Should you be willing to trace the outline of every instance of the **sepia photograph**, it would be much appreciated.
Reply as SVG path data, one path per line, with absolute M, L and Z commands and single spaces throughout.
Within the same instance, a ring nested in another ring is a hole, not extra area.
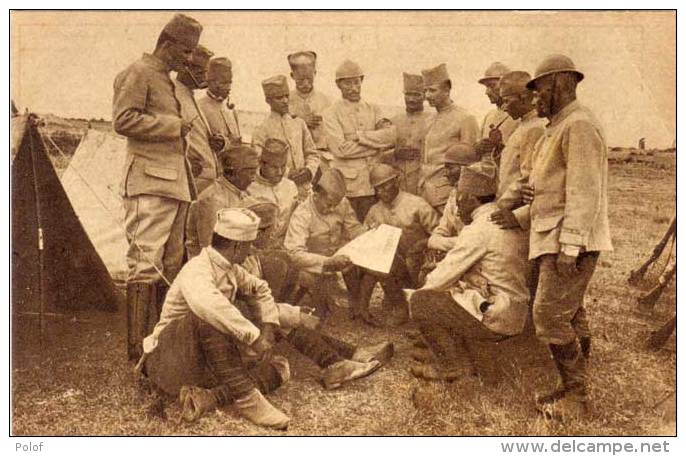
M 677 433 L 676 257 L 677 10 L 9 10 L 10 334 L 9 436 L 275 436 L 638 437 L 668 443 Z M 527 453 L 528 448 L 502 446 L 499 453 Z

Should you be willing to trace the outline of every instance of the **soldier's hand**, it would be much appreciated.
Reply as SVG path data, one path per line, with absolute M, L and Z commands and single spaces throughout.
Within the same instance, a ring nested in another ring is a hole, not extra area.
M 476 143 L 473 148 L 481 160 L 484 157 L 490 157 L 494 149 L 495 149 L 496 143 L 492 141 L 488 138 L 484 138 Z
M 321 319 L 314 314 L 315 309 L 313 308 L 302 306 L 300 310 L 300 316 L 301 326 L 311 330 L 318 330 L 321 324 Z
M 181 127 L 180 133 L 181 137 L 184 137 L 191 131 L 192 127 L 192 123 L 190 122 L 182 122 Z
M 534 187 L 528 184 L 522 184 L 521 193 L 524 204 L 530 204 L 533 202 L 534 196 Z
M 250 347 L 254 352 L 258 360 L 259 361 L 263 361 L 268 359 L 270 355 L 274 345 L 273 341 L 268 340 L 274 336 L 267 333 L 263 328 L 260 335 L 253 343 Z
M 520 226 L 518 221 L 511 210 L 505 209 L 500 209 L 490 214 L 490 220 L 500 227 L 502 229 L 510 229 L 519 228 Z
M 220 134 L 214 134 L 209 137 L 209 144 L 211 148 L 214 152 L 219 152 L 223 150 L 225 146 L 226 142 L 225 138 Z
M 559 275 L 565 278 L 570 278 L 574 276 L 578 271 L 576 267 L 576 263 L 577 257 L 564 254 L 565 253 L 560 252 L 557 257 L 556 265 L 557 269 Z
M 492 143 L 496 145 L 498 144 L 502 144 L 503 142 L 502 132 L 498 129 L 494 128 L 489 131 L 488 139 L 492 142 Z
M 325 260 L 323 267 L 325 271 L 333 272 L 338 271 L 344 270 L 352 265 L 352 261 L 350 259 L 347 255 L 335 255 L 337 256 L 330 257 Z

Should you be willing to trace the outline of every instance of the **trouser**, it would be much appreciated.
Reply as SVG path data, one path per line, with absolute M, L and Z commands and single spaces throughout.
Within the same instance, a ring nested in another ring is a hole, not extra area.
M 156 349 L 148 356 L 145 367 L 148 377 L 163 391 L 176 397 L 183 385 L 192 385 L 213 389 L 217 394 L 221 402 L 225 403 L 245 395 L 255 387 L 266 393 L 273 390 L 282 383 L 280 376 L 274 367 L 267 363 L 243 363 L 238 341 L 231 336 L 221 332 L 192 313 L 190 313 L 180 319 L 172 321 L 161 334 Z
M 361 279 L 359 295 L 357 303 L 361 311 L 368 309 L 369 304 L 376 282 L 380 283 L 384 293 L 384 302 L 393 308 L 407 308 L 406 300 L 402 289 L 411 285 L 413 282 L 410 276 L 404 259 L 396 254 L 389 275 L 383 276 L 367 271 L 363 271 L 363 275 Z
M 565 345 L 575 341 L 578 336 L 589 335 L 588 322 L 583 304 L 584 295 L 595 270 L 599 254 L 598 252 L 586 252 L 579 255 L 576 262 L 577 272 L 571 277 L 564 277 L 558 274 L 556 265 L 557 255 L 553 254 L 542 255 L 536 259 L 539 271 L 539 277 L 533 307 L 533 319 L 537 337 L 546 344 Z
M 298 270 L 292 263 L 287 253 L 281 250 L 270 249 L 261 251 L 257 253 L 262 269 L 262 278 L 268 282 L 274 298 L 277 302 L 291 302 L 290 298 L 293 296 L 297 283 L 299 274 Z
M 337 278 L 337 274 L 317 274 L 301 271 L 299 280 L 302 287 L 310 291 L 312 301 L 311 306 L 321 310 L 326 313 L 332 301 L 330 296 L 331 290 L 338 287 Z M 354 266 L 349 268 L 341 273 L 343 277 L 348 293 L 350 305 L 353 306 L 359 301 L 361 283 L 364 273 L 360 268 Z
M 183 259 L 185 222 L 189 203 L 170 198 L 151 195 L 139 195 L 131 197 L 123 197 L 123 204 L 125 215 L 126 235 L 129 246 L 127 253 L 128 281 L 143 282 L 154 282 L 161 279 L 160 272 L 170 284 L 181 268 Z
M 314 362 L 321 368 L 325 368 L 343 360 L 344 357 L 339 353 L 336 347 L 329 343 L 332 339 L 335 344 L 346 344 L 329 336 L 326 337 L 315 331 L 304 327 L 297 327 L 290 331 L 285 338 L 291 345 Z
M 507 338 L 490 330 L 460 306 L 452 297 L 449 292 L 443 292 L 428 290 L 418 290 L 411 298 L 411 307 L 412 317 L 417 323 L 424 339 L 429 347 L 436 356 L 442 368 L 448 371 L 458 369 L 460 354 L 468 351 L 467 340 L 491 341 L 496 342 Z
M 368 212 L 371 208 L 377 201 L 376 196 L 372 195 L 367 196 L 347 197 L 360 223 L 364 223 L 364 221 Z

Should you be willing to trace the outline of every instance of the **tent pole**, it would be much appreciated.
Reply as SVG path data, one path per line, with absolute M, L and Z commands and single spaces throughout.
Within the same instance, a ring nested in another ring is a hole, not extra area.
M 45 311 L 44 280 L 44 245 L 40 198 L 37 177 L 38 176 L 36 166 L 37 159 L 35 149 L 34 138 L 34 134 L 39 134 L 36 126 L 37 118 L 32 115 L 29 119 L 31 132 L 29 136 L 30 140 L 31 158 L 32 162 L 34 191 L 35 196 L 37 225 L 38 227 L 37 234 L 39 261 L 38 277 L 39 283 L 39 311 L 38 315 L 39 323 L 39 342 L 41 349 L 41 354 L 44 343 L 44 315 Z

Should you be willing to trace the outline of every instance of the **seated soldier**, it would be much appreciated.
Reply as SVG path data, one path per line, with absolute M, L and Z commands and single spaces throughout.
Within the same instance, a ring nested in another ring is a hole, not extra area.
M 467 339 L 473 339 L 497 341 L 522 332 L 529 310 L 529 293 L 527 282 L 530 271 L 528 259 L 528 234 L 521 229 L 503 230 L 489 220 L 489 215 L 498 209 L 495 203 L 496 183 L 496 168 L 492 162 L 478 162 L 462 169 L 457 188 L 458 211 L 464 227 L 458 235 L 454 246 L 432 272 L 427 276 L 425 285 L 413 294 L 410 301 L 412 317 L 418 324 L 424 340 L 438 360 L 438 366 L 418 364 L 412 366 L 411 371 L 416 376 L 431 380 L 453 380 L 460 376 L 461 368 L 459 363 L 460 347 L 468 350 Z M 412 354 L 417 358 L 428 358 Z
M 407 302 L 401 288 L 416 288 L 427 240 L 438 223 L 439 215 L 423 198 L 400 190 L 399 172 L 388 164 L 379 164 L 370 171 L 370 181 L 379 201 L 371 207 L 365 219 L 365 226 L 369 229 L 373 229 L 384 223 L 403 229 L 398 247 L 395 261 L 389 275 L 383 279 L 370 273 L 365 274 L 361 286 L 360 299 L 370 299 L 375 283 L 380 280 L 384 293 L 384 301 L 393 307 L 393 324 L 399 325 L 408 321 Z
M 338 169 L 324 170 L 318 182 L 314 185 L 312 195 L 298 206 L 292 214 L 284 243 L 292 262 L 300 271 L 300 285 L 309 291 L 313 304 L 327 310 L 331 291 L 337 287 L 337 272 L 341 272 L 348 290 L 352 317 L 366 319 L 369 315 L 368 310 L 361 306 L 359 296 L 362 273 L 360 268 L 354 266 L 349 257 L 342 255 L 334 255 L 336 251 L 352 239 L 366 231 L 360 223 L 345 195 L 346 190 L 344 177 Z
M 343 341 L 316 331 L 320 320 L 307 308 L 281 303 L 289 297 L 282 295 L 293 277 L 294 268 L 283 251 L 268 248 L 274 244 L 270 239 L 274 232 L 277 208 L 273 203 L 259 201 L 248 207 L 260 217 L 259 233 L 253 244 L 253 253 L 243 262 L 243 267 L 253 275 L 267 281 L 277 302 L 280 315 L 281 329 L 278 333 L 299 351 L 311 359 L 323 369 L 322 381 L 326 389 L 337 388 L 344 383 L 370 374 L 393 356 L 393 344 L 385 342 L 370 346 L 356 347 Z
M 220 209 L 229 208 L 244 207 L 252 200 L 246 191 L 249 186 L 255 179 L 258 166 L 258 153 L 249 146 L 239 146 L 228 150 L 219 154 L 218 161 L 220 168 L 221 176 L 199 195 L 197 200 L 190 205 L 186 225 L 186 247 L 188 259 L 198 255 L 201 249 L 208 246 L 212 238 L 212 229 L 216 220 L 216 214 Z
M 288 155 L 287 154 L 288 145 L 281 140 L 270 138 L 265 141 L 260 160 L 260 166 L 257 176 L 247 189 L 248 194 L 256 198 L 267 200 L 275 204 L 278 208 L 277 224 L 274 228 L 272 239 L 280 245 L 283 241 L 290 217 L 298 202 L 298 188 L 294 182 L 285 176 Z
M 261 393 L 271 391 L 290 378 L 289 363 L 283 358 L 271 355 L 279 322 L 279 312 L 266 282 L 251 275 L 239 266 L 249 254 L 251 243 L 257 236 L 259 218 L 248 209 L 221 209 L 215 216 L 214 233 L 210 244 L 183 267 L 168 291 L 159 320 L 151 335 L 144 339 L 144 370 L 152 382 L 163 391 L 172 395 L 178 395 L 184 409 L 188 408 L 185 403 L 191 396 L 193 401 L 221 405 L 233 401 L 239 414 L 258 425 L 270 428 L 286 429 L 290 419 L 269 403 Z M 250 297 L 251 306 L 241 305 L 238 300 L 240 296 Z M 257 360 L 249 364 L 244 358 Z

